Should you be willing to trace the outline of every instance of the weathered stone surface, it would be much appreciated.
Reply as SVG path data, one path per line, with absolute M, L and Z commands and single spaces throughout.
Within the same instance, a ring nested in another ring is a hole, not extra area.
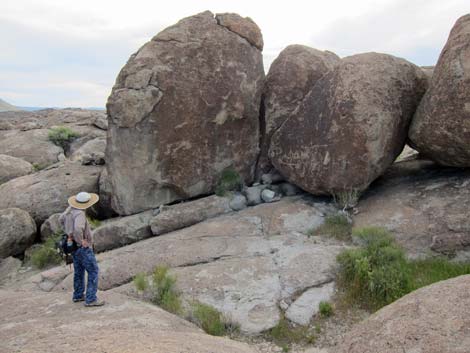
M 221 197 L 214 195 L 193 201 L 181 203 L 163 208 L 161 212 L 152 219 L 150 223 L 153 235 L 159 235 L 190 226 L 208 219 L 230 212 L 232 210 L 229 204 L 229 199 L 225 197 Z
M 84 191 L 98 193 L 98 181 L 100 174 L 101 168 L 96 166 L 83 166 L 79 163 L 65 162 L 50 167 L 37 173 L 17 178 L 0 185 L 0 209 L 15 207 L 20 208 L 28 212 L 39 225 L 54 213 L 63 212 L 67 205 L 67 198 L 79 192 Z
M 255 185 L 257 186 L 248 187 L 243 190 L 247 200 L 247 204 L 250 206 L 258 205 L 258 204 L 262 203 L 261 194 L 261 192 L 268 186 L 264 185 Z
M 261 198 L 264 202 L 269 203 L 275 201 L 276 201 L 276 199 L 275 195 L 276 195 L 274 191 L 268 189 L 264 189 L 261 193 Z
M 106 162 L 112 189 L 112 207 L 121 215 L 135 213 L 177 200 L 210 193 L 214 191 L 221 172 L 228 167 L 236 169 L 248 184 L 253 178 L 255 164 L 259 148 L 259 109 L 264 76 L 261 51 L 235 31 L 241 32 L 248 38 L 252 38 L 251 29 L 256 27 L 251 21 L 232 15 L 220 17 L 231 29 L 218 24 L 212 13 L 206 12 L 184 19 L 161 32 L 134 54 L 120 73 L 107 104 L 109 120 Z
M 230 208 L 235 211 L 239 211 L 246 208 L 247 206 L 247 201 L 246 197 L 243 194 L 237 193 L 232 196 L 230 201 L 229 204 Z
M 404 60 L 389 55 L 373 53 L 367 53 L 344 58 L 338 66 L 320 79 L 307 95 L 299 107 L 273 135 L 269 154 L 274 167 L 290 181 L 305 190 L 315 194 L 333 194 L 356 190 L 361 191 L 367 188 L 370 183 L 384 172 L 401 152 L 405 144 L 409 122 L 424 91 L 425 81 L 423 72 L 416 66 Z
M 100 218 L 103 219 L 113 218 L 117 216 L 117 215 L 111 206 L 111 196 L 112 191 L 111 186 L 106 168 L 103 168 L 99 180 L 99 193 L 100 201 L 97 208 L 97 211 Z
M 354 327 L 346 336 L 343 343 L 334 351 L 338 353 L 369 353 L 384 352 L 391 353 L 414 352 L 439 353 L 453 353 L 468 352 L 470 345 L 470 298 L 468 294 L 470 290 L 470 276 L 467 275 L 439 282 L 411 293 L 382 309 L 363 322 Z
M 302 325 L 308 325 L 311 320 L 319 311 L 319 304 L 323 301 L 330 301 L 334 293 L 334 282 L 331 282 L 318 287 L 310 289 L 305 292 L 296 300 L 290 305 L 286 312 L 286 318 L 295 323 Z
M 103 116 L 99 116 L 94 120 L 93 125 L 100 129 L 105 130 L 109 129 L 108 128 L 108 122 L 106 117 L 105 115 Z
M 62 226 L 59 221 L 59 216 L 60 218 L 61 213 L 56 213 L 52 215 L 44 221 L 40 228 L 40 232 L 41 240 L 44 241 L 51 236 L 58 234 L 63 232 Z
M 95 251 L 100 252 L 110 250 L 148 238 L 152 236 L 150 225 L 150 221 L 153 216 L 153 211 L 151 210 L 130 216 L 117 218 L 104 221 L 102 225 L 95 229 L 93 233 L 95 245 Z
M 73 161 L 77 161 L 84 165 L 100 165 L 105 164 L 105 158 L 106 140 L 103 138 L 97 138 L 89 141 L 85 143 L 71 155 L 70 159 Z
M 49 130 L 45 129 L 34 129 L 36 130 L 22 131 L 17 130 L 5 131 L 0 131 L 0 153 L 3 154 L 22 159 L 41 168 L 43 168 L 58 162 L 58 155 L 63 153 L 63 149 L 60 147 L 52 143 L 48 138 Z
M 0 258 L 5 258 L 9 256 L 19 255 L 25 251 L 34 241 L 36 233 L 36 225 L 30 215 L 24 210 L 17 208 L 9 208 L 0 210 Z
M 0 184 L 4 183 L 12 179 L 29 174 L 33 172 L 33 167 L 30 163 L 19 158 L 14 157 L 2 154 L 0 154 Z
M 4 283 L 9 281 L 16 276 L 16 274 L 20 268 L 22 263 L 19 259 L 12 257 L 8 257 L 4 259 L 0 259 L 0 288 Z
M 297 109 L 300 103 L 318 80 L 328 72 L 332 70 L 340 62 L 340 58 L 333 53 L 326 51 L 321 51 L 302 45 L 290 45 L 283 50 L 270 66 L 269 72 L 266 78 L 266 82 L 264 93 L 265 134 L 262 138 L 260 159 L 258 163 L 258 173 L 267 172 L 271 169 L 271 165 L 268 159 L 268 151 L 272 136 L 295 110 Z
M 277 203 L 261 205 L 205 221 L 183 229 L 97 255 L 100 265 L 100 289 L 109 289 L 122 285 L 114 290 L 132 295 L 136 294 L 134 284 L 125 284 L 139 272 L 149 273 L 158 265 L 167 264 L 178 277 L 177 284 L 186 300 L 198 300 L 212 305 L 239 323 L 245 332 L 259 332 L 275 325 L 279 319 L 278 301 L 298 296 L 307 289 L 334 280 L 335 257 L 344 247 L 333 240 L 305 236 L 308 231 L 321 225 L 325 215 L 333 211 L 327 204 L 313 203 L 310 199 L 286 198 Z M 68 276 L 56 289 L 70 289 L 72 285 L 72 276 Z
M 166 312 L 154 305 L 143 303 L 115 293 L 107 293 L 103 296 L 107 302 L 105 306 L 93 309 L 85 308 L 81 305 L 71 303 L 70 293 L 17 292 L 0 290 L 0 310 L 2 317 L 0 324 L 0 352 L 13 352 L 20 351 L 26 353 L 40 352 L 63 353 L 65 345 L 68 351 L 77 353 L 102 352 L 127 353 L 131 352 L 148 353 L 211 353 L 215 352 L 234 353 L 254 353 L 246 344 L 219 337 L 209 336 L 200 329 L 184 320 Z
M 245 39 L 252 45 L 262 51 L 264 46 L 262 35 L 260 30 L 256 23 L 248 17 L 244 18 L 237 14 L 233 13 L 226 13 L 222 14 L 217 14 L 215 17 L 218 24 L 237 34 Z
M 468 216 L 470 207 L 470 171 L 454 168 L 441 168 L 432 162 L 423 160 L 413 160 L 394 164 L 381 179 L 374 183 L 358 204 L 359 213 L 354 216 L 355 227 L 374 226 L 386 227 L 396 239 L 406 250 L 410 257 L 425 257 L 434 251 L 440 253 L 452 253 L 470 250 L 470 220 Z
M 453 27 L 446 44 L 442 51 L 434 71 L 430 87 L 424 96 L 413 119 L 409 132 L 409 137 L 414 149 L 443 165 L 461 167 L 470 167 L 470 101 L 469 97 L 470 91 L 470 14 L 460 18 Z

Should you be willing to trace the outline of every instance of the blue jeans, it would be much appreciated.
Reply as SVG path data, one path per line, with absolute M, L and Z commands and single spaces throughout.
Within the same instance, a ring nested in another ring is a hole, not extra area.
M 79 248 L 73 253 L 74 275 L 74 288 L 73 299 L 76 300 L 83 298 L 85 291 L 85 270 L 88 275 L 88 279 L 86 291 L 85 302 L 90 303 L 97 300 L 96 294 L 98 287 L 98 274 L 99 270 L 93 250 L 90 248 Z

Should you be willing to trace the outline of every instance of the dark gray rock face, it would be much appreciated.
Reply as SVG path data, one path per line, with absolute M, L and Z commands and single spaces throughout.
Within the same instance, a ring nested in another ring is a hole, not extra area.
M 423 154 L 443 165 L 461 167 L 470 167 L 470 23 L 470 14 L 462 17 L 456 22 L 442 51 L 434 71 L 430 87 L 424 96 L 414 117 L 410 128 L 409 135 L 411 146 Z
M 269 171 L 271 166 L 268 159 L 268 151 L 272 135 L 287 119 L 298 107 L 303 99 L 321 77 L 334 68 L 340 62 L 340 58 L 333 53 L 326 51 L 320 51 L 316 49 L 301 45 L 290 45 L 283 50 L 271 65 L 266 80 L 264 92 L 265 126 L 266 131 L 262 138 L 260 159 L 258 165 L 258 175 Z
M 17 208 L 9 208 L 7 209 L 0 210 L 0 259 L 21 254 L 30 246 L 33 244 L 36 233 L 36 225 L 34 221 L 27 212 Z
M 424 92 L 425 86 L 424 73 L 416 66 L 404 60 L 389 55 L 373 53 L 366 53 L 345 58 L 335 69 L 321 78 L 308 94 L 299 107 L 273 135 L 269 152 L 274 167 L 290 181 L 305 190 L 314 194 L 331 194 L 354 191 L 362 191 L 388 168 L 404 147 L 410 120 Z
M 141 48 L 131 57 L 120 73 L 107 104 L 109 119 L 106 160 L 110 183 L 112 187 L 112 206 L 119 214 L 126 215 L 135 213 L 177 200 L 214 192 L 220 172 L 229 167 L 235 169 L 248 183 L 252 180 L 259 147 L 259 112 L 264 73 L 260 48 L 262 41 L 260 31 L 252 21 L 233 14 L 219 15 L 215 18 L 209 11 L 184 19 L 161 32 Z

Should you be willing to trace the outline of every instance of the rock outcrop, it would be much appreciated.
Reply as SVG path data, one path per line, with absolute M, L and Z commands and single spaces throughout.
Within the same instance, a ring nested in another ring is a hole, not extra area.
M 390 231 L 397 241 L 407 252 L 410 257 L 425 257 L 431 255 L 432 251 L 443 254 L 456 254 L 470 250 L 470 220 L 467 213 L 470 208 L 470 171 L 453 168 L 443 168 L 430 161 L 422 160 L 412 160 L 394 164 L 364 195 L 358 205 L 358 214 L 354 216 L 355 227 L 374 226 L 384 227 Z
M 343 343 L 334 351 L 338 353 L 371 353 L 384 352 L 391 353 L 414 352 L 439 353 L 453 353 L 468 352 L 470 345 L 470 308 L 470 275 L 439 282 L 411 293 L 382 309 L 365 321 L 359 324 L 348 333 Z
M 247 183 L 252 180 L 259 147 L 259 112 L 264 73 L 260 48 L 261 36 L 259 29 L 252 21 L 233 14 L 219 15 L 215 18 L 209 11 L 184 19 L 158 34 L 131 57 L 120 73 L 107 104 L 109 119 L 106 163 L 112 190 L 112 206 L 120 215 L 128 215 L 171 202 L 213 192 L 222 171 L 229 167 L 237 171 Z
M 425 89 L 424 73 L 416 66 L 404 60 L 389 55 L 373 53 L 367 53 L 344 58 L 338 66 L 320 79 L 307 95 L 299 107 L 273 135 L 269 152 L 270 159 L 276 169 L 290 181 L 305 190 L 315 194 L 334 194 L 353 191 L 362 191 L 375 179 L 382 174 L 401 152 L 405 144 L 409 122 Z
M 30 163 L 35 165 L 39 168 L 44 168 L 59 161 L 59 155 L 64 153 L 62 148 L 52 143 L 48 138 L 49 130 L 45 129 L 34 129 L 36 130 L 21 131 L 17 130 L 5 131 L 0 131 L 0 153 L 25 160 Z
M 91 310 L 71 301 L 69 293 L 19 292 L 0 290 L 0 310 L 2 317 L 0 324 L 0 352 L 47 353 L 62 353 L 66 350 L 79 353 L 100 352 L 126 353 L 130 352 L 149 353 L 211 353 L 215 352 L 234 353 L 255 353 L 245 344 L 224 338 L 209 336 L 193 324 L 166 312 L 154 305 L 136 301 L 121 295 L 108 293 L 104 296 L 108 303 L 103 307 Z
M 16 208 L 9 208 L 0 210 L 0 258 L 4 258 L 11 256 L 19 255 L 24 252 L 27 248 L 33 244 L 36 234 L 36 225 L 34 221 L 26 211 Z
M 41 241 L 45 241 L 48 238 L 54 235 L 61 234 L 64 232 L 60 223 L 59 220 L 61 213 L 56 213 L 54 214 L 53 214 L 46 220 L 42 224 L 40 228 L 40 235 Z
M 101 165 L 105 164 L 105 158 L 106 140 L 103 138 L 95 138 L 85 143 L 73 153 L 69 158 L 73 161 L 77 161 L 84 165 Z
M 33 167 L 30 163 L 23 160 L 19 158 L 13 157 L 6 155 L 0 154 L 0 184 L 4 183 L 12 179 L 29 174 L 33 172 Z
M 79 192 L 84 191 L 98 193 L 98 184 L 101 168 L 97 166 L 83 166 L 79 163 L 65 162 L 50 167 L 37 173 L 28 175 L 11 180 L 8 182 L 0 185 L 0 209 L 15 207 L 20 208 L 28 212 L 39 225 L 54 213 L 63 212 L 67 205 L 67 198 Z
M 258 164 L 258 174 L 270 171 L 270 164 L 268 158 L 268 151 L 272 135 L 287 119 L 297 108 L 303 99 L 319 79 L 334 68 L 340 62 L 340 58 L 333 53 L 326 51 L 321 51 L 302 45 L 290 45 L 283 50 L 271 65 L 266 80 L 264 92 L 264 107 L 265 131 L 262 137 L 261 150 L 260 158 Z
M 470 14 L 460 18 L 453 27 L 446 44 L 442 51 L 434 71 L 430 87 L 424 96 L 414 117 L 409 132 L 412 147 L 432 159 L 445 166 L 470 167 L 470 102 L 469 98 L 470 90 Z

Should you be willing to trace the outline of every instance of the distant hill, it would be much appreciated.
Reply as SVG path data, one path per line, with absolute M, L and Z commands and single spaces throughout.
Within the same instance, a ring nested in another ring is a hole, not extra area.
M 0 112 L 5 111 L 19 111 L 23 109 L 14 106 L 8 103 L 1 99 L 0 100 Z

